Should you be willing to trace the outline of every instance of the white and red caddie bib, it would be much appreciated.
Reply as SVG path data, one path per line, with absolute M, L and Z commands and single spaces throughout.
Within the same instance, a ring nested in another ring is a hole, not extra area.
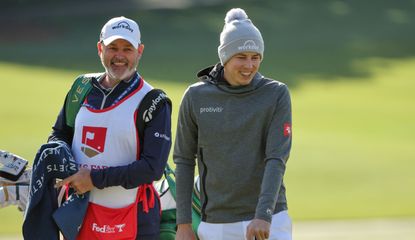
M 141 79 L 137 89 L 111 107 L 100 110 L 90 109 L 87 103 L 81 107 L 76 117 L 72 150 L 75 159 L 80 167 L 92 169 L 102 169 L 110 167 L 127 165 L 139 159 L 140 148 L 139 143 L 138 129 L 136 127 L 136 112 L 137 108 L 144 97 L 153 87 Z M 112 236 L 118 232 L 125 232 L 123 224 L 129 225 L 133 224 L 137 225 L 137 215 L 133 214 L 126 220 L 121 217 L 119 218 L 126 222 L 114 223 L 115 216 L 128 213 L 119 213 L 132 206 L 136 206 L 139 199 L 138 194 L 138 188 L 126 189 L 121 186 L 114 186 L 101 189 L 94 188 L 90 193 L 89 200 L 90 204 L 80 233 L 90 232 L 100 239 L 104 239 L 106 235 L 110 239 L 117 239 Z M 112 216 L 107 220 L 105 220 L 106 216 Z M 87 222 L 91 226 L 84 226 Z

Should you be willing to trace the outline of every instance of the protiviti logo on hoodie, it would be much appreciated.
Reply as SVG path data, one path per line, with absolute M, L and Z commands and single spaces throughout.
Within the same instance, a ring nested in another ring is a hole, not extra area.
M 219 106 L 217 107 L 201 107 L 200 110 L 200 114 L 205 113 L 220 113 L 222 112 L 224 108 Z
M 104 152 L 107 128 L 100 127 L 84 126 L 82 130 L 82 144 L 81 149 L 84 154 L 90 158 L 91 158 L 99 154 Z

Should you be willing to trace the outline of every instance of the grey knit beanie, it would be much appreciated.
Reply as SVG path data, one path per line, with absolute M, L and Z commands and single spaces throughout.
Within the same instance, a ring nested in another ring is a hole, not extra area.
M 248 17 L 244 10 L 240 8 L 233 8 L 227 12 L 225 19 L 225 24 L 223 30 L 220 35 L 220 45 L 218 48 L 218 53 L 220 60 L 223 66 L 233 55 L 243 52 L 255 52 L 261 55 L 261 59 L 263 58 L 264 44 L 263 39 L 260 32 L 254 25 Z

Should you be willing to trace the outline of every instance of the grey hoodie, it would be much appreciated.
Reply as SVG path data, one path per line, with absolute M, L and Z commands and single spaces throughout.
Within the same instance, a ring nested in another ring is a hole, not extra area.
M 258 218 L 270 222 L 272 215 L 287 208 L 283 177 L 291 146 L 291 105 L 289 92 L 285 84 L 271 79 L 264 78 L 261 74 L 257 73 L 249 85 L 240 87 L 232 87 L 223 80 L 223 67 L 219 64 L 201 71 L 198 75 L 201 81 L 190 86 L 184 94 L 180 108 L 173 157 L 176 167 L 177 195 L 177 224 L 191 223 L 191 197 L 196 159 L 201 181 L 202 221 L 213 223 L 225 223 L 250 220 L 254 218 Z

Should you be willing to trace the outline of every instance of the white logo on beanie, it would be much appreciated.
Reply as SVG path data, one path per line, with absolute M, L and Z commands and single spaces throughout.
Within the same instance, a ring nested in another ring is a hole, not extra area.
M 254 50 L 258 50 L 259 48 L 259 46 L 257 46 L 254 40 L 248 40 L 244 42 L 244 45 L 238 47 L 238 50 L 243 51 Z

